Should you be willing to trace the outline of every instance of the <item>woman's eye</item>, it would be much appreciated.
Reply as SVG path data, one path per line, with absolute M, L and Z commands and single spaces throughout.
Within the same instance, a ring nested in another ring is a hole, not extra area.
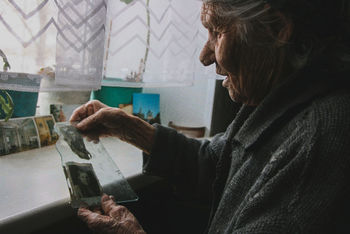
M 221 37 L 222 33 L 222 32 L 215 31 L 215 36 L 217 37 Z
M 214 31 L 211 31 L 211 32 L 213 36 L 217 36 L 220 35 L 220 32 L 216 31 L 212 30 Z

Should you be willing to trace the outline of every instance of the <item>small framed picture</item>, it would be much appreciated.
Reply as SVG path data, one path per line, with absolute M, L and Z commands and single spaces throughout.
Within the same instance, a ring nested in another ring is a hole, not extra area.
M 34 121 L 35 121 L 37 127 L 38 133 L 40 139 L 40 143 L 41 147 L 42 147 L 55 144 L 58 139 L 58 135 L 57 134 L 54 130 L 55 121 L 52 115 L 49 115 L 45 116 L 38 116 L 34 117 Z
M 133 114 L 146 121 L 151 124 L 155 123 L 159 123 L 160 125 L 160 95 L 158 94 L 142 93 L 134 93 L 133 96 Z
M 67 178 L 71 196 L 73 203 L 74 201 L 77 205 L 83 202 L 89 205 L 96 204 L 100 202 L 100 198 L 102 194 L 102 188 L 91 164 L 89 163 L 85 163 L 69 162 L 64 165 L 65 174 Z

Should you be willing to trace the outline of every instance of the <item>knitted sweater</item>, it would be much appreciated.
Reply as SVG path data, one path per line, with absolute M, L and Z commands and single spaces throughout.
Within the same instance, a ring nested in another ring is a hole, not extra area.
M 283 84 L 268 95 L 258 107 L 243 106 L 225 133 L 217 135 L 211 140 L 197 140 L 188 138 L 171 129 L 156 124 L 156 142 L 150 155 L 144 155 L 144 173 L 165 177 L 176 187 L 176 191 L 197 200 L 210 203 L 212 208 L 207 232 L 212 233 L 339 233 L 345 231 L 350 233 L 350 229 L 347 225 L 350 221 L 350 197 L 348 185 L 350 158 L 350 91 L 338 82 L 335 82 L 330 74 L 316 73 L 306 69 Z

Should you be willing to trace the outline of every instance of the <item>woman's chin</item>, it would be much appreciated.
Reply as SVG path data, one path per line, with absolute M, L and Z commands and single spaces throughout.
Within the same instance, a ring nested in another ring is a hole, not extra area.
M 237 102 L 236 96 L 235 96 L 233 91 L 229 89 L 228 90 L 229 96 L 232 101 Z
M 229 86 L 228 81 L 229 83 L 228 78 L 229 77 L 225 77 L 225 79 L 223 79 L 222 84 L 223 87 L 228 88 Z

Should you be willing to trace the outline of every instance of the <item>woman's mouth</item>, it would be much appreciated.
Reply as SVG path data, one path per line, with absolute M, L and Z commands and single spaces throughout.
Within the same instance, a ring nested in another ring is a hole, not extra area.
M 227 76 L 227 74 L 216 62 L 216 73 L 219 75 L 223 76 Z
M 219 75 L 223 76 L 227 76 L 227 73 L 224 72 L 219 69 L 220 70 L 217 69 L 216 73 Z

